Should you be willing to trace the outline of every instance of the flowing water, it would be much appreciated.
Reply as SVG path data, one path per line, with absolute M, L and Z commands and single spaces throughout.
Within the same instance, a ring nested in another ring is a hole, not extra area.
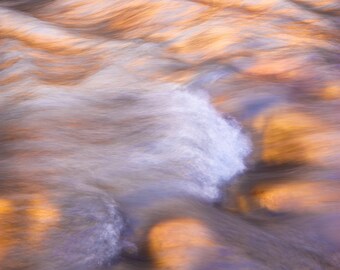
M 8 270 L 191 269 L 340 269 L 340 47 L 339 43 L 340 7 L 338 1 L 286 0 L 237 1 L 215 0 L 33 0 L 2 0 L 0 7 L 0 270 Z

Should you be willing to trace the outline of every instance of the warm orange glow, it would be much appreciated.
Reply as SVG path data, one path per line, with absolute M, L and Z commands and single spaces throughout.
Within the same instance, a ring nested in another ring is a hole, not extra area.
M 277 184 L 257 187 L 254 192 L 256 198 L 261 206 L 275 212 L 296 212 L 300 213 L 326 211 L 330 211 L 335 210 L 336 204 L 340 203 L 340 190 L 338 186 L 329 182 L 326 182 L 300 181 L 294 182 L 286 182 L 281 184 Z
M 340 82 L 335 82 L 335 83 L 327 85 L 324 89 L 321 90 L 321 98 L 325 100 L 331 100 L 340 99 Z
M 33 244 L 37 244 L 42 241 L 45 234 L 48 230 L 58 223 L 60 215 L 58 209 L 45 197 L 41 195 L 37 195 L 34 199 L 30 201 L 30 205 L 27 213 L 31 221 L 29 225 L 29 234 L 28 232 L 29 241 Z
M 9 200 L 4 199 L 0 199 L 0 252 L 0 262 L 1 264 L 1 259 L 5 256 L 10 247 L 14 244 L 14 241 L 12 237 L 13 228 L 12 228 L 10 223 L 9 220 L 10 217 L 13 213 L 14 208 L 11 201 Z
M 200 248 L 211 247 L 216 245 L 211 232 L 206 226 L 199 221 L 194 219 L 185 218 L 181 219 L 171 220 L 158 224 L 152 228 L 149 234 L 149 246 L 151 254 L 155 261 L 155 263 L 159 269 L 191 269 L 193 262 L 197 260 L 196 256 L 201 253 Z
M 279 108 L 260 116 L 254 120 L 253 127 L 263 135 L 262 154 L 263 161 L 274 164 L 297 163 L 314 163 L 312 164 L 322 163 L 330 154 L 331 149 L 335 149 L 339 143 L 332 131 L 323 123 L 309 114 L 294 109 L 286 108 Z
M 13 206 L 11 201 L 9 200 L 4 199 L 0 199 L 0 215 L 6 214 L 10 214 L 13 210 Z

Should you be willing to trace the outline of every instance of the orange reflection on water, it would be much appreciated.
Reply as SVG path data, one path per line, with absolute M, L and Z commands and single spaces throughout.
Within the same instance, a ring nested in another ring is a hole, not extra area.
M 34 245 L 40 243 L 43 239 L 48 230 L 52 228 L 58 223 L 60 216 L 59 210 L 44 196 L 40 194 L 34 197 L 29 203 L 29 207 L 27 213 L 31 221 L 28 226 L 29 227 L 28 234 L 29 242 Z
M 254 191 L 255 196 L 261 206 L 275 212 L 291 212 L 302 213 L 335 211 L 340 205 L 340 186 L 334 182 L 310 181 L 300 181 L 293 182 L 287 182 L 269 185 L 257 186 Z
M 178 219 L 166 221 L 159 224 L 152 228 L 149 234 L 149 248 L 157 266 L 160 269 L 190 269 L 199 256 L 203 254 L 205 248 L 212 247 L 216 245 L 212 234 L 204 224 L 197 220 L 188 218 L 184 218 L 182 219 Z

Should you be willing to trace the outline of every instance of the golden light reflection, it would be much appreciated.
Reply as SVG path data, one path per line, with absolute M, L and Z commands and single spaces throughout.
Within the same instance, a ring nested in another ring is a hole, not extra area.
M 340 99 L 340 80 L 339 82 L 329 83 L 328 84 L 324 89 L 321 89 L 320 94 L 321 98 L 325 100 L 333 100 Z
M 29 226 L 28 235 L 30 243 L 35 244 L 39 244 L 39 242 L 43 240 L 46 232 L 59 222 L 60 215 L 59 211 L 48 199 L 48 198 L 41 195 L 37 195 L 34 199 L 31 200 L 27 213 L 31 221 Z
M 339 206 L 340 200 L 340 186 L 335 183 L 319 181 L 300 181 L 293 182 L 286 182 L 278 184 L 259 186 L 253 191 L 254 195 L 260 206 L 275 212 L 291 212 L 302 213 L 326 211 L 334 211 Z
M 9 214 L 13 211 L 13 206 L 11 201 L 9 200 L 4 199 L 0 199 L 0 215 Z
M 7 253 L 13 248 L 28 245 L 30 249 L 35 248 L 43 241 L 47 232 L 53 228 L 59 221 L 60 217 L 59 210 L 50 202 L 46 196 L 41 195 L 37 195 L 27 201 L 22 198 L 18 200 L 0 199 L 0 260 L 5 258 Z
M 11 201 L 6 199 L 0 199 L 0 252 L 0 262 L 1 264 L 1 259 L 6 256 L 6 254 L 9 249 L 15 242 L 12 236 L 13 230 L 13 229 L 9 221 L 9 219 L 13 213 L 14 208 Z
M 182 219 L 178 219 L 166 221 L 156 225 L 151 230 L 148 237 L 149 241 L 149 248 L 152 255 L 159 270 L 160 269 L 191 269 L 193 263 L 197 260 L 196 256 L 199 254 L 194 251 L 201 252 L 200 248 L 212 247 L 212 246 L 216 245 L 211 232 L 206 226 L 199 221 L 194 219 L 184 218 Z
M 321 162 L 329 155 L 330 149 L 330 142 L 334 146 L 338 142 L 335 140 L 328 140 L 332 137 L 331 132 L 325 124 L 320 122 L 319 120 L 303 112 L 297 110 L 286 108 L 279 108 L 275 111 L 272 111 L 265 115 L 261 115 L 253 122 L 253 127 L 263 134 L 262 151 L 262 160 L 268 163 L 276 164 L 295 163 L 312 163 L 316 164 Z

